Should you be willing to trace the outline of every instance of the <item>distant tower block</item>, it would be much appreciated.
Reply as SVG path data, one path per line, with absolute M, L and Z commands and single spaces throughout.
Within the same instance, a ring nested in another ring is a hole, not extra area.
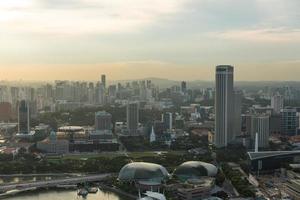
M 101 82 L 104 88 L 106 88 L 106 76 L 107 75 L 103 74 L 101 76 Z
M 255 138 L 255 152 L 258 152 L 258 133 L 256 133 Z

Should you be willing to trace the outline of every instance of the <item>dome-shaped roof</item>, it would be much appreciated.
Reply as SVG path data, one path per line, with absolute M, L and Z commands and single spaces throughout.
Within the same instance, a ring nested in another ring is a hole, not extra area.
M 141 162 L 134 162 L 126 165 L 120 170 L 119 174 L 118 179 L 122 181 L 144 181 L 159 182 L 159 183 L 168 178 L 169 175 L 166 169 L 162 166 L 157 164 Z
M 182 164 L 176 169 L 175 170 L 173 174 L 177 176 L 180 179 L 184 181 L 188 180 L 189 179 L 199 178 L 205 176 L 213 177 L 217 175 L 218 169 L 214 165 L 207 163 L 199 161 L 189 161 Z

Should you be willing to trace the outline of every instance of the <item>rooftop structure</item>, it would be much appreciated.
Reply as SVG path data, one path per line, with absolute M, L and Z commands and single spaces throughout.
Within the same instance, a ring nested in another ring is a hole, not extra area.
M 175 170 L 173 174 L 174 175 L 176 175 L 180 180 L 185 181 L 191 179 L 198 179 L 205 176 L 212 177 L 216 176 L 216 175 L 218 171 L 216 167 L 214 165 L 207 163 L 199 161 L 189 161 L 182 164 L 177 168 Z
M 248 152 L 249 161 L 251 171 L 254 172 L 261 173 L 261 171 L 266 172 L 264 173 L 272 172 L 277 169 L 283 168 L 282 167 L 292 163 L 299 163 L 300 155 L 300 151 L 262 151 L 260 152 Z
M 58 127 L 58 132 L 75 132 L 84 131 L 84 128 L 80 126 L 64 126 L 59 128 Z
M 283 156 L 290 155 L 300 154 L 300 151 L 262 151 L 260 152 L 248 152 L 248 157 L 249 155 L 250 160 L 254 160 L 273 157 L 279 156 Z
M 118 178 L 121 181 L 138 181 L 136 182 L 143 181 L 152 182 L 156 183 L 160 183 L 168 178 L 169 175 L 167 170 L 162 166 L 157 164 L 142 162 L 134 162 L 126 165 L 120 170 Z

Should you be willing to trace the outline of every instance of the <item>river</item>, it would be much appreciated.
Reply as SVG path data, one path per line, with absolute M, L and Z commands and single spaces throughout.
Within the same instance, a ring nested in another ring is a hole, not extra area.
M 90 194 L 85 198 L 84 198 L 77 196 L 77 191 L 75 190 L 57 190 L 59 191 L 51 190 L 47 190 L 49 191 L 45 191 L 29 192 L 20 194 L 10 197 L 4 199 L 7 200 L 125 200 L 127 199 L 111 192 L 98 191 L 96 194 Z

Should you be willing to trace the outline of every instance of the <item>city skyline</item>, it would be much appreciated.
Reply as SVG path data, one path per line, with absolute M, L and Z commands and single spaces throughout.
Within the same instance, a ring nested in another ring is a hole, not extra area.
M 150 200 L 190 200 L 197 199 L 246 200 L 263 199 L 300 200 L 300 31 L 300 0 L 43 0 L 1 0 L 0 6 L 0 197 L 15 200 L 83 199 L 88 200 L 100 199 L 121 200 L 125 199 Z
M 111 2 L 88 0 L 61 1 L 51 0 L 38 1 L 34 0 L 12 0 L 8 2 L 1 2 L 0 31 L 0 58 L 1 80 L 54 80 L 58 79 L 81 80 L 98 80 L 98 74 L 106 74 L 112 80 L 137 79 L 150 77 L 165 78 L 177 80 L 213 80 L 214 74 L 214 66 L 221 64 L 235 65 L 237 81 L 278 80 L 298 80 L 297 74 L 300 73 L 299 48 L 300 39 L 299 14 L 299 2 L 295 0 L 282 1 L 278 0 L 269 1 L 263 0 L 237 2 L 233 0 L 218 1 L 196 0 L 159 1 L 133 0 L 126 2 L 118 0 Z M 267 75 L 272 71 L 272 76 Z

